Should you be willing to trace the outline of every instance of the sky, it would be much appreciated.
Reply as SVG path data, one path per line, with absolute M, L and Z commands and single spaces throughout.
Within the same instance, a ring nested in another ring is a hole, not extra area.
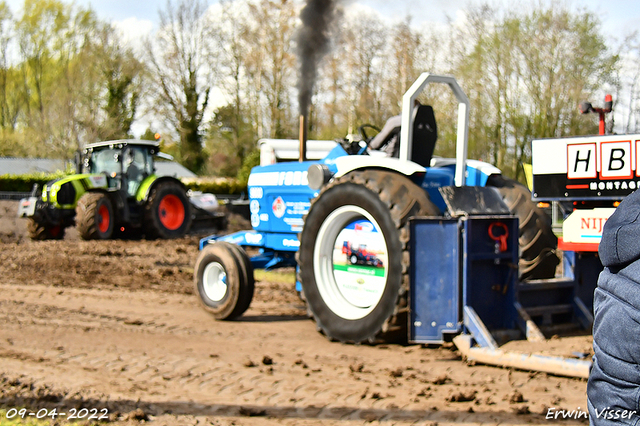
M 125 26 L 133 34 L 138 34 L 142 31 L 150 31 L 158 22 L 158 10 L 166 5 L 165 0 L 75 0 L 76 4 L 87 6 L 91 5 L 101 19 L 111 21 L 120 26 Z M 383 16 L 400 21 L 410 13 L 415 23 L 420 24 L 432 21 L 444 23 L 447 16 L 455 18 L 457 12 L 465 7 L 470 2 L 467 0 L 346 0 L 350 3 L 357 3 L 378 10 Z M 589 10 L 599 15 L 604 24 L 603 29 L 618 38 L 640 26 L 640 1 L 633 0 L 564 0 L 565 4 L 575 7 L 585 7 Z M 6 0 L 11 9 L 15 13 L 21 9 L 25 0 Z M 531 4 L 530 0 L 518 0 L 524 4 Z M 503 0 L 505 5 L 514 1 Z M 208 0 L 212 3 L 218 0 Z
M 134 45 L 138 44 L 158 26 L 158 11 L 166 6 L 166 0 L 75 0 L 75 5 L 91 6 L 100 19 L 111 22 L 123 32 L 125 41 L 129 41 Z M 413 24 L 422 27 L 432 22 L 438 24 L 446 23 L 448 18 L 455 20 L 459 12 L 471 4 L 477 4 L 480 0 L 340 0 L 349 5 L 358 5 L 378 11 L 382 16 L 398 22 L 411 15 Z M 616 41 L 620 41 L 627 35 L 640 27 L 640 0 L 553 0 L 576 9 L 585 8 L 599 16 L 603 25 L 603 31 Z M 531 5 L 544 0 L 488 0 L 490 4 L 502 4 L 509 7 L 514 4 Z M 5 0 L 15 15 L 19 16 L 24 0 Z M 205 0 L 211 5 L 219 0 Z M 62 0 L 70 4 L 74 0 Z M 179 0 L 172 0 L 174 4 Z

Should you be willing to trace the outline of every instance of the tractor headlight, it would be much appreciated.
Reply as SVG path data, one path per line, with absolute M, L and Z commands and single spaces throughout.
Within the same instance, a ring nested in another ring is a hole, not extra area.
M 308 179 L 308 185 L 311 189 L 318 190 L 325 184 L 330 180 L 333 174 L 327 166 L 323 164 L 314 164 L 309 167 L 307 179 Z

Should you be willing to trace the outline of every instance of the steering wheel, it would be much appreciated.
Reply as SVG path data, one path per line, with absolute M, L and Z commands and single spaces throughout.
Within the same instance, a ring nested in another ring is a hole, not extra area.
M 379 128 L 373 125 L 369 124 L 362 124 L 358 129 L 358 133 L 362 136 L 363 140 L 367 145 L 367 147 L 369 143 L 373 137 L 373 136 L 369 137 L 364 129 L 369 128 L 374 130 L 378 133 L 381 132 Z

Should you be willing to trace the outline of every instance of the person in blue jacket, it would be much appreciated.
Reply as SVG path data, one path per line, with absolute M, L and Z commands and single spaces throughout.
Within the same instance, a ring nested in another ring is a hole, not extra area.
M 594 350 L 593 364 L 588 383 L 587 389 L 590 424 L 595 425 L 640 425 L 640 191 L 636 191 L 623 200 L 605 224 L 599 250 L 599 256 L 604 268 L 599 277 L 594 296 L 593 346 Z

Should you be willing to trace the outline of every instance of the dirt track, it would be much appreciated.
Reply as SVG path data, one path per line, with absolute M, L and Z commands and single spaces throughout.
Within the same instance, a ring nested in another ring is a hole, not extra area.
M 0 407 L 58 408 L 59 413 L 74 408 L 107 408 L 111 422 L 137 422 L 144 417 L 156 424 L 268 425 L 455 424 L 548 424 L 547 409 L 586 409 L 585 381 L 490 367 L 466 365 L 453 347 L 431 348 L 392 345 L 356 346 L 329 342 L 316 331 L 290 284 L 259 282 L 252 306 L 239 322 L 216 322 L 200 308 L 191 290 L 192 270 L 197 252 L 197 236 L 173 241 L 127 241 L 83 242 L 71 231 L 63 241 L 33 242 L 26 240 L 23 221 L 13 219 L 18 203 L 0 200 Z M 544 348 L 559 355 L 590 350 L 590 337 L 551 340 Z M 510 349 L 527 348 L 526 343 L 510 342 Z

